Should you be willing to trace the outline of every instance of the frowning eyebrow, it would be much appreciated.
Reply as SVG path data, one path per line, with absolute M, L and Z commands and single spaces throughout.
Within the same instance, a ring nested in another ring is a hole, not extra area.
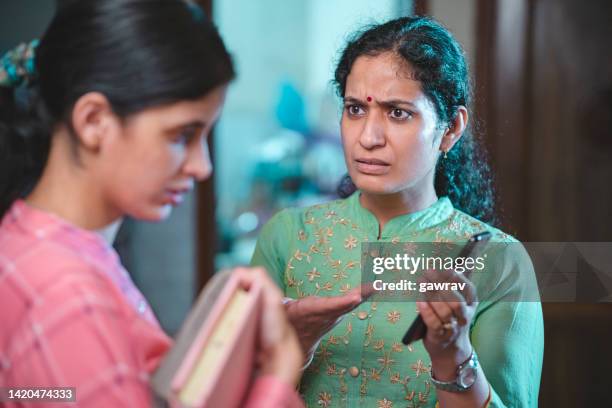
M 406 106 L 409 107 L 416 108 L 416 105 L 412 101 L 399 99 L 392 99 L 390 100 L 380 101 L 376 101 L 377 104 L 386 107 Z M 345 105 L 347 103 L 351 104 L 355 104 L 364 105 L 367 103 L 359 98 L 348 96 L 344 98 Z

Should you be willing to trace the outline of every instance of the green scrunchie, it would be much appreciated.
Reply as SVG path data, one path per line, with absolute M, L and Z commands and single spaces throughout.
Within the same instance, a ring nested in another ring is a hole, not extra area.
M 9 87 L 17 87 L 23 85 L 27 85 L 31 80 L 35 78 L 35 50 L 39 43 L 39 40 L 34 40 L 27 44 L 23 43 L 7 53 L 0 59 L 0 86 Z

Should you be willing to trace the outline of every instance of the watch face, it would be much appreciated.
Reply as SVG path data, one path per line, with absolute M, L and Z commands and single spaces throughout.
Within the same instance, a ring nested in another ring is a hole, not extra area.
M 477 368 L 471 366 L 467 366 L 460 372 L 456 382 L 461 386 L 465 388 L 471 387 L 474 383 L 476 379 Z

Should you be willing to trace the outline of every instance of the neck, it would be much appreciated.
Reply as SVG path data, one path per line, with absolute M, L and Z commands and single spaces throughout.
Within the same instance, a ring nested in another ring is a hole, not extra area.
M 88 174 L 85 168 L 78 163 L 70 145 L 69 135 L 53 135 L 52 144 L 46 166 L 40 179 L 31 194 L 26 197 L 26 202 L 35 207 L 53 214 L 80 228 L 90 230 L 103 230 L 105 236 L 113 239 L 119 224 L 116 222 L 123 216 L 119 212 L 113 211 L 107 207 L 97 186 Z
M 96 232 L 103 237 L 106 242 L 111 246 L 112 246 L 115 240 L 117 234 L 123 222 L 123 217 L 115 221 L 107 226 L 97 230 Z
M 399 192 L 387 194 L 374 194 L 362 191 L 360 198 L 360 202 L 362 206 L 370 211 L 376 218 L 379 224 L 379 236 L 388 221 L 398 216 L 413 213 L 427 208 L 434 204 L 438 198 L 432 183 L 429 188 L 421 189 L 407 189 Z

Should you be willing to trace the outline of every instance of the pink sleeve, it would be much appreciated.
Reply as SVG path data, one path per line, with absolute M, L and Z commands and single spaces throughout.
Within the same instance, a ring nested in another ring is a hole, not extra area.
M 169 340 L 161 330 L 138 316 L 111 285 L 101 279 L 96 279 L 84 274 L 79 275 L 66 273 L 61 280 L 39 297 L 37 306 L 33 306 L 27 314 L 21 326 L 12 336 L 11 344 L 5 355 L 10 364 L 3 374 L 5 387 L 76 387 L 76 406 L 95 407 L 114 407 L 127 406 L 136 408 L 152 406 L 148 383 L 149 373 L 169 346 Z M 63 406 L 36 402 L 14 405 L 9 402 L 8 407 L 18 406 L 25 407 Z
M 272 376 L 264 376 L 258 378 L 251 389 L 246 402 L 246 408 L 267 408 L 271 407 L 280 408 L 301 408 L 305 406 L 297 391 L 290 385 Z

